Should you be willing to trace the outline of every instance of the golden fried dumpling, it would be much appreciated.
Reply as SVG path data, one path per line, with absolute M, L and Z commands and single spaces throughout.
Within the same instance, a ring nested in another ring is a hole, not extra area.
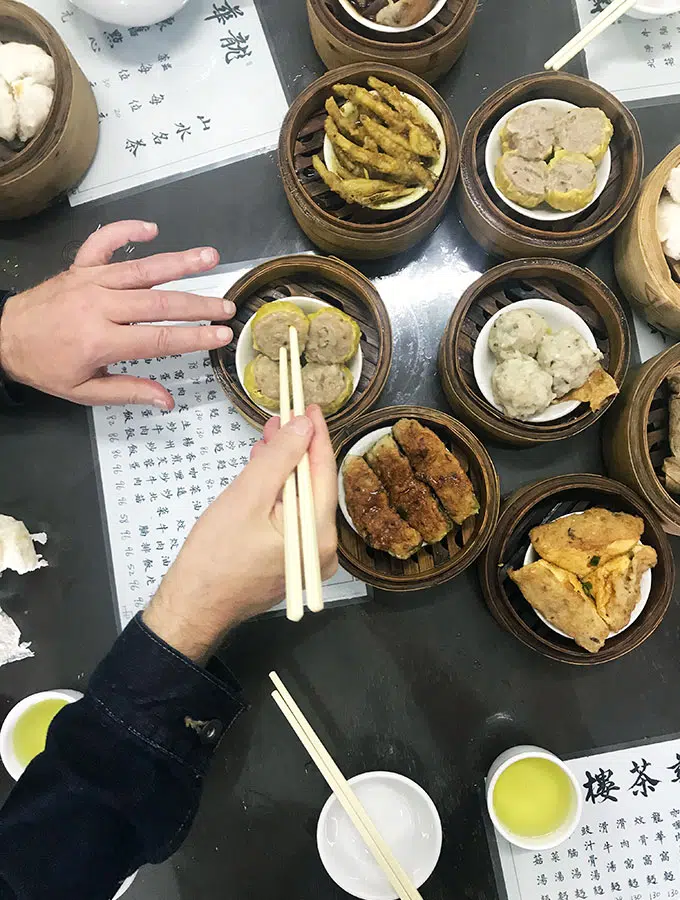
M 309 316 L 310 328 L 305 353 L 307 361 L 325 364 L 344 364 L 350 361 L 356 354 L 361 337 L 361 331 L 355 320 L 342 311 L 334 307 L 327 307 L 317 311 Z
M 530 531 L 530 540 L 537 553 L 544 559 L 584 579 L 588 579 L 596 567 L 619 555 L 629 552 L 638 544 L 644 530 L 644 522 L 640 517 L 595 507 L 580 514 L 571 514 L 544 525 L 537 526 Z
M 597 186 L 596 167 L 589 157 L 584 154 L 558 150 L 548 165 L 546 200 L 551 207 L 558 210 L 567 212 L 580 210 L 587 206 L 593 199 Z
M 294 326 L 297 330 L 300 353 L 304 351 L 306 345 L 309 329 L 309 320 L 302 310 L 295 303 L 288 301 L 274 301 L 265 304 L 258 309 L 252 321 L 252 333 L 253 347 L 257 352 L 262 353 L 278 363 L 280 347 L 284 346 L 288 347 L 289 337 L 289 326 Z
M 325 415 L 331 415 L 338 411 L 349 399 L 353 391 L 353 380 L 351 372 L 347 367 L 336 364 L 325 365 L 309 361 L 302 369 L 302 379 L 305 404 L 317 404 Z
M 495 170 L 496 183 L 501 193 L 508 199 L 523 207 L 531 209 L 538 206 L 545 200 L 548 169 L 547 164 L 541 160 L 527 160 L 517 151 L 510 151 L 503 154 L 497 162 Z
M 593 600 L 588 597 L 577 577 L 561 568 L 541 559 L 516 571 L 510 570 L 508 575 L 517 584 L 525 598 L 531 606 L 556 628 L 573 638 L 579 646 L 592 653 L 599 651 L 609 635 L 609 628 L 598 614 Z
M 619 632 L 629 624 L 631 616 L 641 597 L 641 580 L 644 573 L 657 564 L 657 555 L 654 548 L 638 543 L 629 553 L 618 556 L 596 567 L 583 583 L 584 587 L 594 600 L 599 614 L 613 632 Z
M 615 379 L 598 364 L 583 385 L 570 391 L 564 395 L 563 400 L 573 400 L 589 404 L 592 411 L 598 411 L 609 397 L 615 396 L 620 392 Z
M 554 129 L 559 116 L 557 112 L 549 107 L 541 104 L 533 104 L 516 109 L 506 121 L 500 135 L 503 153 L 514 150 L 527 159 L 538 159 L 547 160 L 553 152 L 554 140 Z
M 587 155 L 595 165 L 599 165 L 607 150 L 614 132 L 612 123 L 600 108 L 579 108 L 571 110 L 558 120 L 555 127 L 555 148 Z
M 271 410 L 279 410 L 280 401 L 279 364 L 263 354 L 258 354 L 246 367 L 244 374 L 244 388 L 252 400 L 257 404 Z

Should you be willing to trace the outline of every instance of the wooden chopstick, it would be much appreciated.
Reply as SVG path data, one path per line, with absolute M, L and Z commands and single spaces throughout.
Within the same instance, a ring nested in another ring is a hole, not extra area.
M 309 455 L 305 453 L 297 468 L 297 481 L 302 547 L 302 554 L 305 582 L 306 600 L 309 611 L 316 612 L 323 610 L 324 605 L 313 493 Z M 302 383 L 298 335 L 294 326 L 290 326 L 289 333 L 293 402 L 293 411 L 295 416 L 305 416 L 305 403 Z
M 279 677 L 275 672 L 270 672 L 270 678 L 278 690 L 273 691 L 272 696 L 296 734 L 369 849 L 397 894 L 401 900 L 422 900 L 422 896 L 398 861 L 370 818 L 368 814 L 349 784 Z
M 590 43 L 594 39 L 602 33 L 626 12 L 636 4 L 637 0 L 613 0 L 613 2 L 591 21 L 576 35 L 551 57 L 545 64 L 545 69 L 559 70 Z
M 296 475 L 293 471 L 285 482 L 283 494 L 284 548 L 285 559 L 286 615 L 290 621 L 300 621 L 304 613 L 304 608 L 300 554 L 300 542 L 297 503 Z M 280 386 L 280 417 L 282 426 L 288 423 L 291 417 L 290 396 L 290 386 L 288 370 L 288 354 L 286 346 L 280 348 L 279 366 Z

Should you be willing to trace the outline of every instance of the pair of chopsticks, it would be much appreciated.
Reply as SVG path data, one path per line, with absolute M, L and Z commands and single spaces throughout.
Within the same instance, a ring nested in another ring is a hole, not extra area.
M 286 606 L 287 619 L 298 622 L 304 615 L 304 604 L 300 550 L 301 546 L 307 604 L 310 611 L 315 612 L 321 611 L 324 605 L 310 464 L 309 456 L 306 452 L 296 469 L 287 479 L 283 491 L 283 500 Z M 281 346 L 279 359 L 280 397 L 280 417 L 282 426 L 288 423 L 291 417 L 290 388 L 292 382 L 293 410 L 294 416 L 305 416 L 305 407 L 301 371 L 298 335 L 295 327 L 289 326 L 290 361 L 290 380 L 288 368 L 288 349 Z
M 422 896 L 396 858 L 378 831 L 349 784 L 279 677 L 275 672 L 270 672 L 269 676 L 276 688 L 272 696 L 344 810 L 357 830 L 398 896 L 402 900 L 423 900 Z
M 637 0 L 612 0 L 611 4 L 591 21 L 572 39 L 545 63 L 545 69 L 559 70 L 590 43 L 594 39 L 604 32 L 609 26 L 613 24 L 624 14 L 636 4 Z

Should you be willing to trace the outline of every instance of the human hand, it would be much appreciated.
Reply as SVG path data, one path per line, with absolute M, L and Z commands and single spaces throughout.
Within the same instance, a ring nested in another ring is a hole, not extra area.
M 143 616 L 147 625 L 166 642 L 190 658 L 203 661 L 234 625 L 269 608 L 283 596 L 285 589 L 283 522 L 281 494 L 285 481 L 308 449 L 310 459 L 322 578 L 329 578 L 337 568 L 335 515 L 337 503 L 337 470 L 326 423 L 318 406 L 309 406 L 306 417 L 298 417 L 282 428 L 278 418 L 270 419 L 265 428 L 263 440 L 253 447 L 250 462 L 243 471 L 198 520 Z
M 184 292 L 149 290 L 152 286 L 213 269 L 219 261 L 219 253 L 213 248 L 196 249 L 110 264 L 114 252 L 129 242 L 149 242 L 159 234 L 156 224 L 138 221 L 122 221 L 101 228 L 83 243 L 70 269 L 29 290 L 8 299 L 0 320 L 0 364 L 10 379 L 74 402 L 89 405 L 136 403 L 171 410 L 175 404 L 171 394 L 158 382 L 129 375 L 109 375 L 107 365 L 130 359 L 140 359 L 214 349 L 228 344 L 234 335 L 227 326 L 138 326 L 139 322 L 225 320 L 233 317 L 235 305 L 220 298 L 206 298 Z

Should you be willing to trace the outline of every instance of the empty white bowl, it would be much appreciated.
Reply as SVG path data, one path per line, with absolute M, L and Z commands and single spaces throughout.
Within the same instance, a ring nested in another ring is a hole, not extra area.
M 520 745 L 504 752 L 493 763 L 487 776 L 486 787 L 487 808 L 495 829 L 506 840 L 520 848 L 535 851 L 544 851 L 552 849 L 569 839 L 579 824 L 583 811 L 583 799 L 579 782 L 569 767 L 555 755 L 539 747 L 531 745 Z M 548 760 L 558 766 L 570 779 L 573 790 L 573 802 L 569 817 L 560 828 L 550 834 L 539 837 L 518 836 L 508 830 L 499 820 L 494 808 L 493 795 L 498 780 L 502 773 L 514 763 L 526 758 L 539 758 Z
M 523 308 L 531 309 L 540 314 L 547 320 L 550 329 L 554 332 L 566 327 L 574 327 L 594 351 L 598 349 L 594 336 L 585 321 L 569 308 L 559 303 L 541 298 L 530 298 L 510 304 L 492 316 L 480 332 L 473 350 L 473 369 L 477 383 L 486 400 L 500 412 L 506 415 L 495 399 L 492 388 L 492 376 L 497 364 L 496 360 L 488 345 L 490 331 L 495 321 L 506 312 Z M 547 410 L 525 421 L 533 423 L 551 422 L 574 411 L 580 405 L 580 401 L 562 401 L 552 404 Z
M 98 0 L 72 0 L 73 4 L 103 22 L 125 27 L 140 27 L 152 25 L 171 17 L 178 13 L 190 0 Z
M 432 9 L 421 19 L 412 25 L 399 27 L 386 25 L 375 22 L 370 19 L 363 16 L 354 6 L 349 0 L 339 0 L 342 7 L 353 19 L 365 27 L 378 32 L 387 33 L 402 33 L 412 31 L 420 27 L 433 19 L 446 4 L 447 0 L 437 0 Z
M 378 771 L 354 776 L 349 782 L 376 827 L 416 887 L 420 887 L 432 874 L 440 855 L 442 843 L 442 829 L 440 817 L 431 799 L 421 787 L 411 780 L 397 773 Z M 395 900 L 396 895 L 390 884 L 337 799 L 332 795 L 323 807 L 317 826 L 317 844 L 322 863 L 330 877 L 345 891 L 362 900 Z
M 509 117 L 519 109 L 535 105 L 541 105 L 565 113 L 580 107 L 566 101 L 550 98 L 529 101 L 514 108 L 500 118 L 492 130 L 487 143 L 485 154 L 485 165 L 492 187 L 505 204 L 523 216 L 539 221 L 556 221 L 569 218 L 581 213 L 595 202 L 604 190 L 611 172 L 611 150 L 608 148 L 602 161 L 596 168 L 597 187 L 592 201 L 577 211 L 564 212 L 552 209 L 545 203 L 534 209 L 528 209 L 507 198 L 497 186 L 495 171 L 496 165 L 502 154 L 501 133 Z
M 244 390 L 246 390 L 244 381 L 246 366 L 258 355 L 253 347 L 252 336 L 252 316 L 244 326 L 238 340 L 235 357 L 236 369 L 239 380 Z M 315 298 L 298 296 L 280 299 L 296 304 L 307 316 L 323 308 L 332 305 Z M 361 375 L 363 364 L 363 355 L 360 345 L 356 354 L 348 364 L 354 383 L 352 395 L 356 392 Z M 257 404 L 263 411 L 271 415 L 275 415 L 276 411 Z
M 640 599 L 632 613 L 629 623 L 617 632 L 610 632 L 610 638 L 619 635 L 629 628 L 639 617 L 643 611 L 647 603 L 651 591 L 652 581 L 652 569 L 646 571 L 642 577 L 640 585 Z M 534 611 L 538 618 L 550 629 L 561 636 L 573 640 L 570 635 L 568 635 L 556 627 L 539 612 L 534 607 Z M 540 557 L 531 543 L 525 555 L 524 562 L 525 566 L 537 561 Z
M 447 152 L 445 135 L 440 121 L 431 109 L 421 99 L 402 91 L 403 96 L 412 102 L 425 120 L 434 130 L 440 142 L 440 154 L 438 160 L 428 169 L 436 179 L 440 176 L 444 168 Z M 382 211 L 399 209 L 408 206 L 424 197 L 428 192 L 425 187 L 414 187 L 409 194 L 391 201 L 379 204 L 372 204 L 370 208 Z M 332 172 L 337 173 L 338 162 L 330 137 L 324 136 L 323 152 L 325 165 Z M 348 101 L 341 106 L 342 111 L 348 114 L 354 111 L 354 104 Z
M 663 17 L 675 13 L 680 12 L 680 2 L 677 0 L 641 0 L 626 13 L 632 18 L 645 20 Z

